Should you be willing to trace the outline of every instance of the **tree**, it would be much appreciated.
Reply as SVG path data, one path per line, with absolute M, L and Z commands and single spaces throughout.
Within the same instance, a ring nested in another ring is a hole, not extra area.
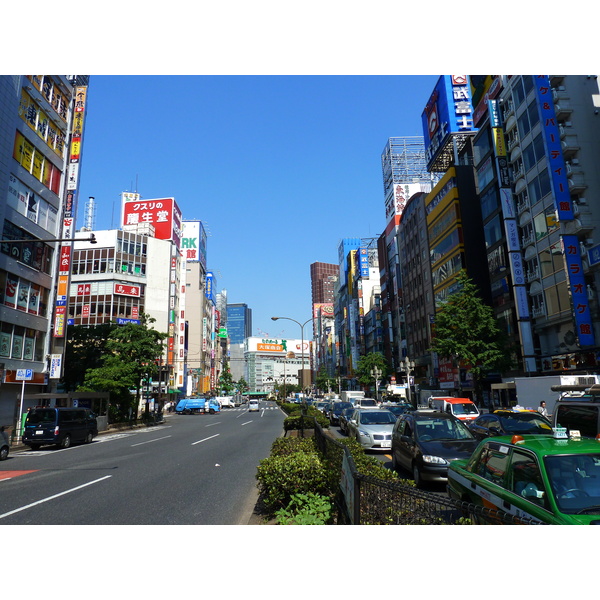
M 75 391 L 83 384 L 85 376 L 88 371 L 102 366 L 106 350 L 106 344 L 111 332 L 117 325 L 113 323 L 108 323 L 89 327 L 79 326 L 69 327 L 65 353 L 65 367 L 61 379 L 66 392 Z
M 112 328 L 106 341 L 102 365 L 87 371 L 84 381 L 79 389 L 93 391 L 110 391 L 112 404 L 115 400 L 119 403 L 120 418 L 125 417 L 131 407 L 135 418 L 140 399 L 142 382 L 148 381 L 158 374 L 158 365 L 163 352 L 163 342 L 168 334 L 159 332 L 149 327 L 156 319 L 142 313 L 139 324 L 130 323 Z M 132 401 L 130 390 L 135 390 L 135 402 Z
M 499 329 L 492 310 L 478 295 L 477 287 L 463 269 L 457 276 L 459 287 L 458 291 L 450 295 L 435 316 L 434 333 L 430 350 L 443 358 L 452 360 L 468 369 L 473 376 L 476 397 L 480 396 L 483 381 L 489 372 L 497 370 L 502 371 L 509 368 L 513 362 L 513 349 L 503 332 Z
M 230 395 L 235 388 L 235 386 L 229 366 L 227 362 L 225 362 L 221 373 L 218 381 L 218 385 L 219 389 L 226 395 Z
M 239 393 L 242 394 L 246 392 L 249 388 L 249 386 L 243 376 L 238 380 L 237 384 L 237 388 Z
M 367 386 L 376 385 L 376 379 L 372 373 L 375 369 L 379 369 L 380 373 L 379 381 L 388 375 L 388 367 L 385 357 L 380 352 L 373 352 L 360 357 L 355 371 L 356 377 L 362 385 Z
M 333 389 L 335 389 L 336 382 L 335 378 L 330 377 L 327 372 L 325 365 L 321 365 L 321 367 L 316 377 L 316 383 L 317 389 L 325 392 L 329 392 Z

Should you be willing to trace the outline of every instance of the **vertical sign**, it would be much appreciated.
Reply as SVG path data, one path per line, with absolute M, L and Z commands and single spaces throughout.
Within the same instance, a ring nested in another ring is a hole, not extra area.
M 575 219 L 569 188 L 565 163 L 562 151 L 560 135 L 554 107 L 552 92 L 548 76 L 538 74 L 535 78 L 535 88 L 538 100 L 542 132 L 546 148 L 546 153 L 557 212 L 560 221 Z

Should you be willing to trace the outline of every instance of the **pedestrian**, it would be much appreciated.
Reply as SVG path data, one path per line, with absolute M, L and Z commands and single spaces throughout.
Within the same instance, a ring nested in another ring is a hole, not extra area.
M 546 402 L 542 400 L 537 410 L 542 416 L 547 417 L 548 417 L 548 413 L 546 407 Z

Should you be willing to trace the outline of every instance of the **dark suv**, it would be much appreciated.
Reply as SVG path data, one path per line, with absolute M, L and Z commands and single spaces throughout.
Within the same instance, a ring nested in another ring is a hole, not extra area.
M 421 488 L 423 481 L 446 482 L 449 462 L 458 459 L 469 458 L 479 442 L 465 424 L 451 414 L 436 411 L 425 410 L 406 413 L 399 416 L 393 428 L 391 447 L 393 470 L 402 468 L 412 473 L 417 486 Z
M 352 403 L 343 401 L 335 401 L 330 404 L 326 415 L 332 425 L 339 424 L 339 418 L 343 410 L 347 408 L 353 408 Z
M 22 441 L 34 451 L 43 445 L 57 445 L 62 448 L 68 448 L 72 442 L 80 442 L 91 443 L 94 437 L 98 435 L 97 419 L 90 409 L 84 408 L 52 408 L 45 407 L 30 409 L 26 418 Z

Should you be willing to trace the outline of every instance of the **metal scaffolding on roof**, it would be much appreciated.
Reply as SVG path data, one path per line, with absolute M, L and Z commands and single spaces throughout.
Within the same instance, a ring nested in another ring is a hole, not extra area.
M 425 156 L 424 136 L 408 136 L 406 137 L 390 137 L 381 155 L 382 170 L 383 174 L 384 196 L 387 197 L 395 184 L 425 183 L 433 184 L 439 177 L 427 171 L 427 164 Z

